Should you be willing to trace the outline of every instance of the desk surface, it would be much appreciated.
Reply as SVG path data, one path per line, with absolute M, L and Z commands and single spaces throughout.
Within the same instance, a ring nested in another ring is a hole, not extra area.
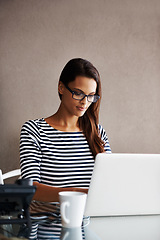
M 31 233 L 29 239 L 44 240 L 52 240 L 50 239 L 59 240 L 107 240 L 105 239 L 114 240 L 160 240 L 160 215 L 153 215 L 151 216 L 134 216 L 112 217 L 101 217 L 91 218 L 88 226 L 82 228 L 76 229 L 66 229 L 62 228 L 59 224 L 53 223 L 47 223 L 33 224 Z M 36 234 L 38 229 L 38 235 Z
M 107 240 L 105 239 L 114 240 L 159 240 L 160 238 L 160 215 L 155 215 L 153 216 L 143 216 L 111 217 L 95 218 L 91 220 L 90 224 L 88 225 L 88 229 L 94 232 L 99 238 L 96 239 Z

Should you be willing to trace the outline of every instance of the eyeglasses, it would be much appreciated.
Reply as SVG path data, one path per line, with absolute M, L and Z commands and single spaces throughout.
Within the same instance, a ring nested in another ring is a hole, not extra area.
M 72 93 L 72 97 L 73 99 L 82 101 L 85 97 L 87 97 L 87 101 L 90 102 L 95 102 L 93 103 L 97 102 L 97 101 L 100 97 L 101 96 L 94 94 L 96 95 L 87 95 L 82 92 L 72 91 L 68 86 L 64 86 Z

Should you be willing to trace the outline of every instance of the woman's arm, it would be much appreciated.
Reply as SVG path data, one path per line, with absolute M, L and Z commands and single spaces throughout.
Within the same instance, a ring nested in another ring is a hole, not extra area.
M 107 136 L 105 131 L 101 125 L 99 125 L 99 129 L 101 138 L 103 140 L 104 144 L 104 149 L 107 153 L 111 153 L 111 148 L 109 143 L 108 136 Z
M 58 193 L 62 191 L 74 191 L 88 193 L 88 189 L 78 188 L 70 187 L 72 188 L 62 188 L 49 186 L 41 183 L 35 182 L 33 182 L 33 185 L 37 187 L 36 193 L 35 194 L 33 198 L 33 200 L 41 201 L 46 202 L 58 202 L 59 200 L 59 198 Z

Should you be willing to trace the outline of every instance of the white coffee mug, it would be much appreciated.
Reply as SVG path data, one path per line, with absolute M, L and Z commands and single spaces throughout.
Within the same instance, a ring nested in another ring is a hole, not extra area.
M 86 202 L 87 194 L 80 192 L 66 191 L 62 191 L 64 192 L 59 192 L 60 208 L 61 218 L 63 227 L 68 228 L 80 227 L 82 223 L 85 206 Z

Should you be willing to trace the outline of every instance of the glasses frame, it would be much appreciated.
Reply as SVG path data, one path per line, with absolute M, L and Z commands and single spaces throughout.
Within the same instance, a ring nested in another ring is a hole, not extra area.
M 72 94 L 72 98 L 76 100 L 82 101 L 85 97 L 87 97 L 87 101 L 90 102 L 94 103 L 98 101 L 100 97 L 100 96 L 96 94 L 92 95 L 87 95 L 82 92 L 83 95 L 85 95 L 81 98 L 83 99 L 78 99 L 74 97 L 74 95 L 76 91 L 72 91 L 68 86 L 65 86 L 67 90 L 68 89 Z M 95 101 L 89 101 L 88 98 L 90 96 L 95 96 L 93 97 L 97 96 L 96 97 Z

